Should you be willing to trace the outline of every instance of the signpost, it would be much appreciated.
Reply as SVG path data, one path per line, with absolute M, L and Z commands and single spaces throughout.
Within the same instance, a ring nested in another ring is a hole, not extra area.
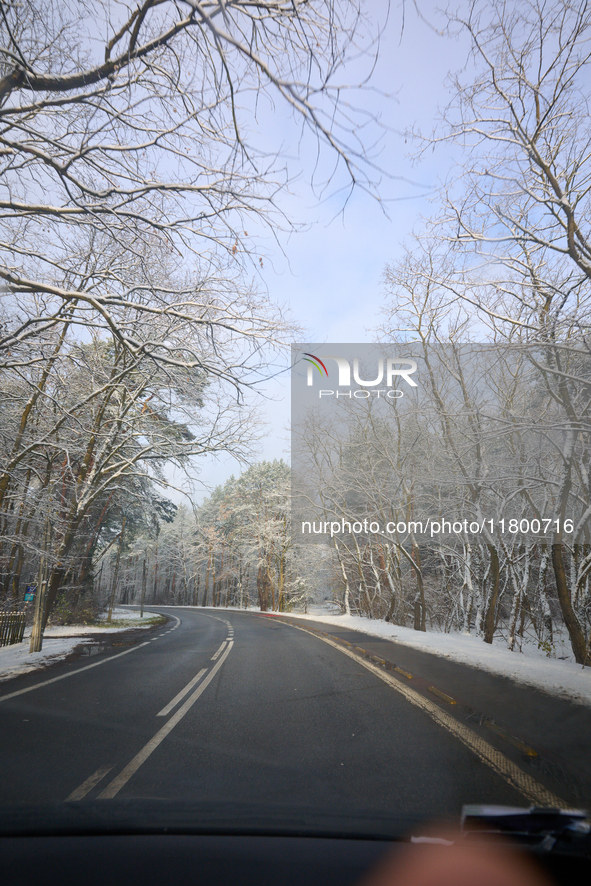
M 36 591 L 37 589 L 37 585 L 27 585 L 26 588 L 24 599 L 25 602 L 31 602 L 35 600 Z

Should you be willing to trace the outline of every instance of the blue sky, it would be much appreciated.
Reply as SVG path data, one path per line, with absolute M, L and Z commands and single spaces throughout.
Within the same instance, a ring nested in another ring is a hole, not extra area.
M 391 130 L 384 134 L 379 163 L 393 178 L 384 178 L 380 192 L 382 203 L 361 190 L 355 191 L 343 210 L 343 195 L 335 194 L 320 201 L 309 186 L 315 155 L 312 140 L 288 145 L 295 132 L 277 107 L 273 115 L 260 111 L 258 119 L 259 135 L 287 144 L 293 170 L 300 178 L 280 200 L 281 209 L 306 230 L 282 238 L 283 252 L 265 230 L 252 230 L 266 253 L 261 279 L 272 301 L 288 307 L 294 320 L 306 330 L 305 339 L 310 342 L 373 342 L 385 296 L 381 279 L 386 263 L 398 260 L 404 243 L 421 223 L 421 216 L 431 215 L 437 187 L 449 174 L 455 159 L 451 149 L 429 150 L 418 164 L 411 159 L 419 144 L 401 134 L 417 126 L 428 135 L 436 124 L 437 110 L 450 100 L 444 81 L 449 71 L 457 71 L 467 57 L 467 44 L 446 36 L 441 36 L 417 15 L 413 4 L 407 1 L 402 35 L 400 7 L 393 4 L 383 39 L 379 59 L 371 84 L 372 90 L 363 95 L 363 108 L 380 114 L 383 123 Z M 260 410 L 269 427 L 260 458 L 289 458 L 289 371 L 261 387 L 265 397 L 258 398 Z M 234 459 L 203 460 L 200 479 L 211 488 L 241 470 Z M 348 70 L 351 80 L 364 75 L 362 66 Z M 373 2 L 368 5 L 383 17 L 384 3 Z M 193 498 L 198 502 L 207 491 L 202 490 Z M 429 11 L 432 24 L 438 23 Z

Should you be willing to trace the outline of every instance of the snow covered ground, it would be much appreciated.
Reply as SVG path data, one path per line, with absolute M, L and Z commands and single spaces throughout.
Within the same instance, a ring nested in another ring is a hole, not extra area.
M 29 653 L 31 627 L 26 629 L 24 639 L 21 643 L 0 648 L 0 683 L 17 675 L 29 672 L 63 659 L 69 655 L 75 647 L 83 643 L 93 642 L 90 638 L 84 639 L 88 635 L 106 634 L 127 630 L 131 627 L 149 627 L 151 620 L 159 614 L 145 611 L 144 617 L 140 619 L 139 611 L 117 608 L 113 612 L 113 620 L 111 624 L 89 626 L 85 625 L 49 626 L 45 631 L 42 650 L 37 653 Z

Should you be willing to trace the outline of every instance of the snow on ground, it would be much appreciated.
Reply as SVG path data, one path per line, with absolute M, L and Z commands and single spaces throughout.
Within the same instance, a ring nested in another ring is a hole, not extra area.
M 26 628 L 23 642 L 0 648 L 0 683 L 15 676 L 42 668 L 65 658 L 80 644 L 93 642 L 94 637 L 85 639 L 86 635 L 107 634 L 127 630 L 131 627 L 149 627 L 151 619 L 158 617 L 157 613 L 144 611 L 144 617 L 140 619 L 139 611 L 116 608 L 113 612 L 113 622 L 109 625 L 86 625 L 48 626 L 45 631 L 42 650 L 37 653 L 29 653 L 31 627 Z
M 29 641 L 27 637 L 23 642 L 0 648 L 0 683 L 15 676 L 33 671 L 63 659 L 78 645 L 86 641 L 71 637 L 67 639 L 44 639 L 42 651 L 35 653 L 29 654 Z

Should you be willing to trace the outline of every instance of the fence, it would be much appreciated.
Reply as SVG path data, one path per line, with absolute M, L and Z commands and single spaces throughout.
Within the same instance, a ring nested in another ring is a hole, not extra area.
M 26 617 L 24 612 L 0 612 L 0 647 L 22 642 L 25 628 L 25 621 Z

